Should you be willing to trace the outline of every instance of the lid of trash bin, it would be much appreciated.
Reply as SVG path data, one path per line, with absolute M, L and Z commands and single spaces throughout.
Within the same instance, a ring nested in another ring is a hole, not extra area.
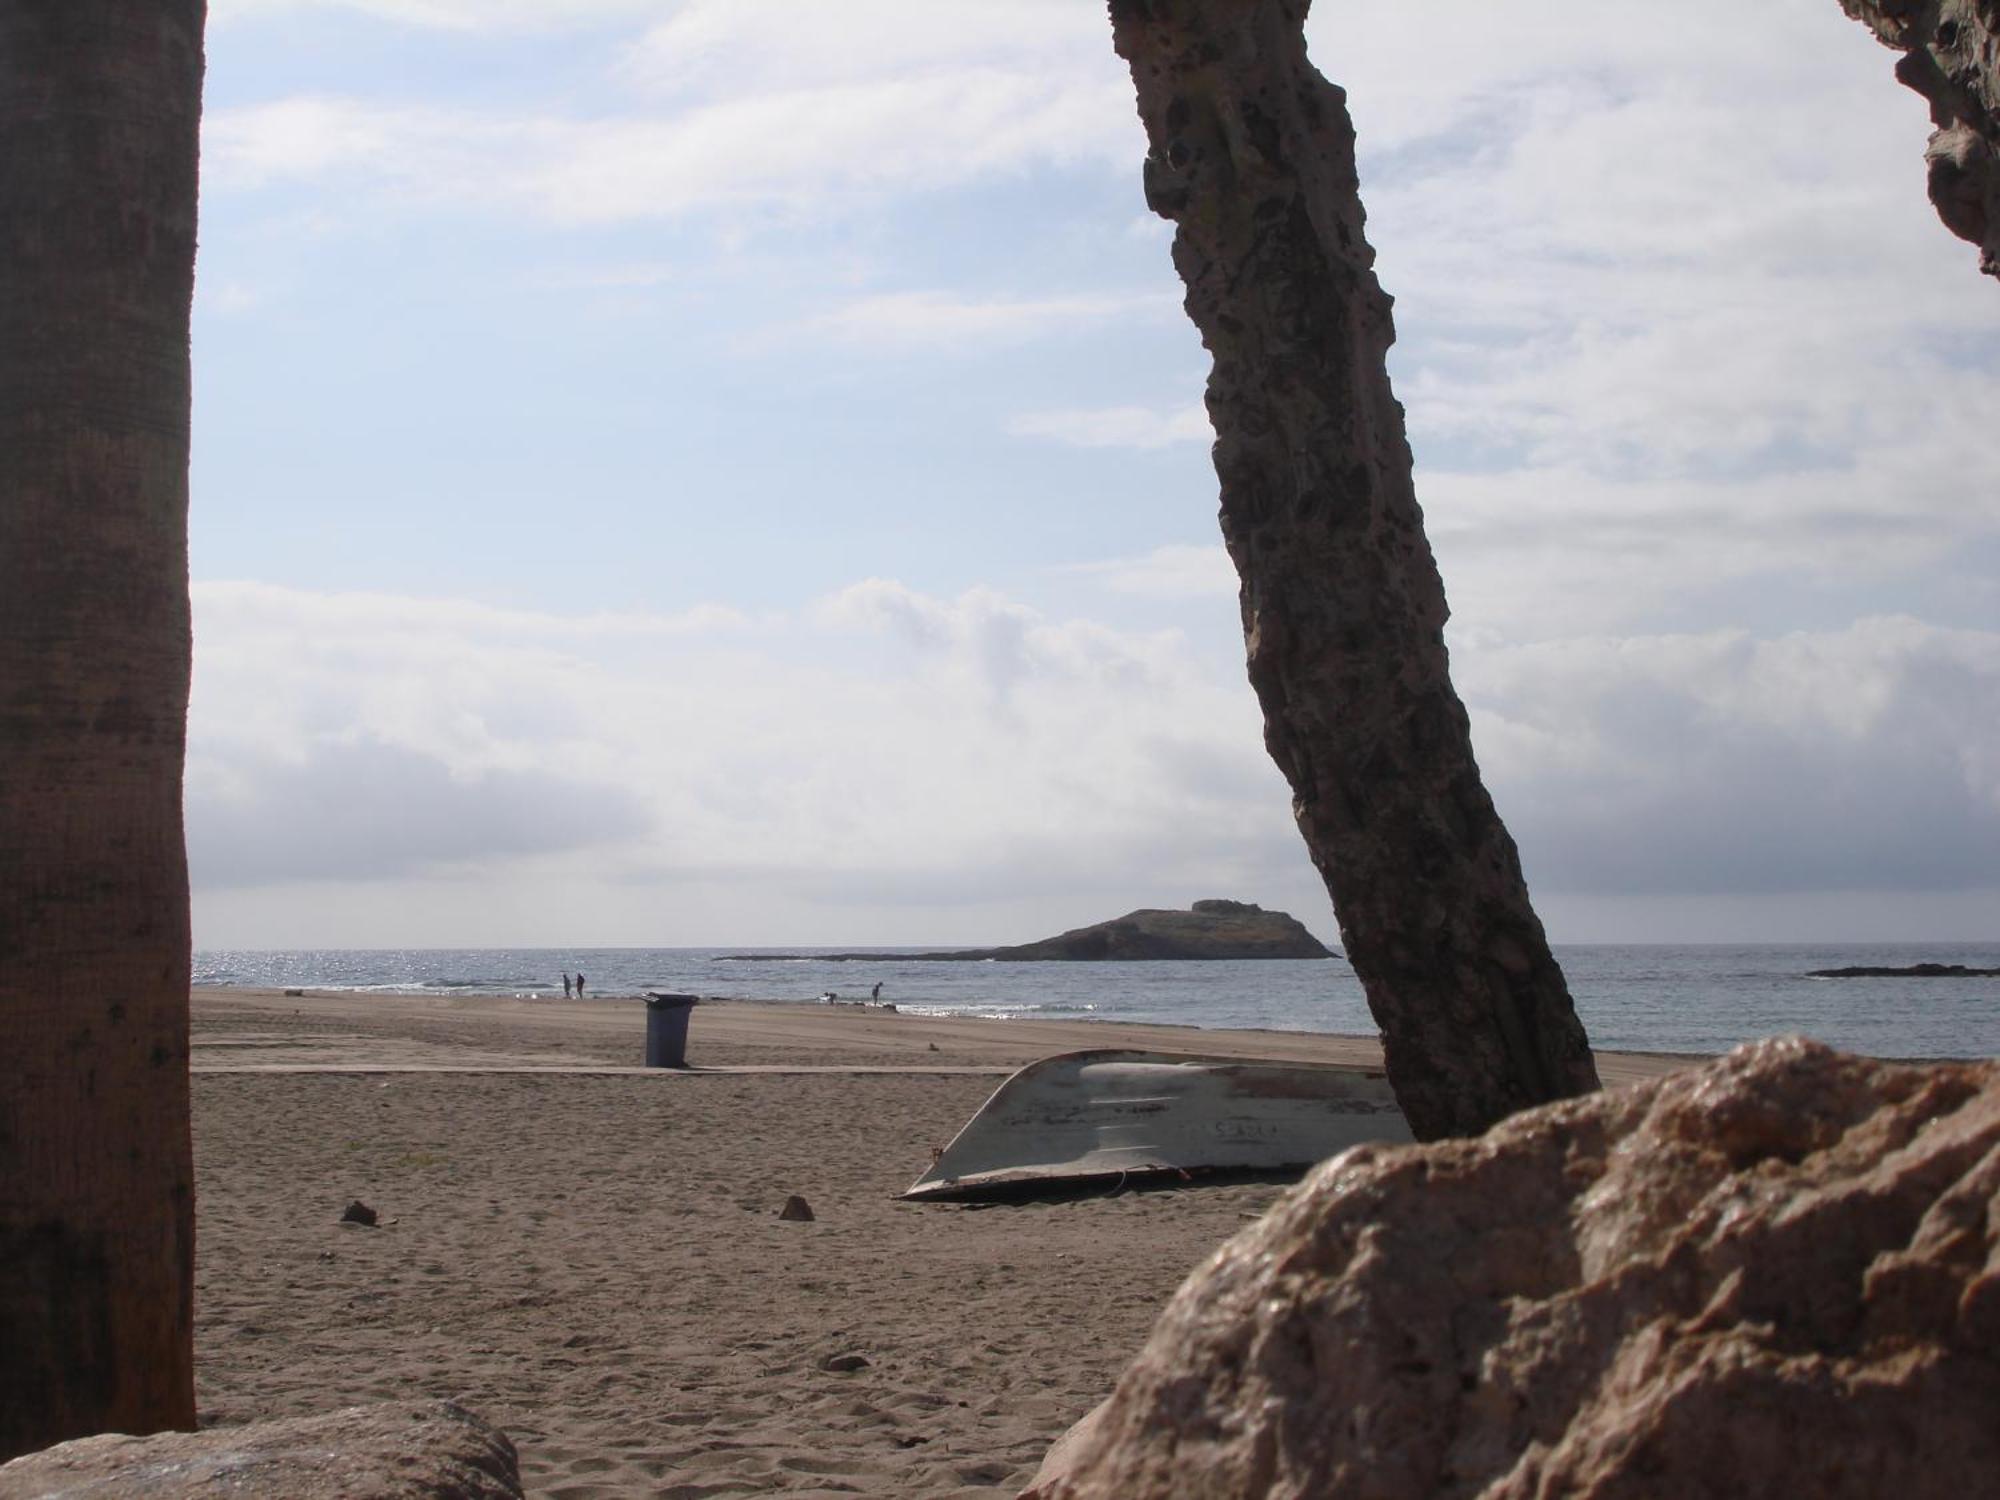
M 646 1003 L 651 1008 L 666 1008 L 696 1005 L 699 1001 L 695 994 L 646 992 Z

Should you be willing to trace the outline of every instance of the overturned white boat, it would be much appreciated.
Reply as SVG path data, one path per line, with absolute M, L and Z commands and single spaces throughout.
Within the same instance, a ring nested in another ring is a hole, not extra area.
M 1408 1142 L 1412 1137 L 1382 1071 L 1326 1064 L 1265 1062 L 1120 1050 L 1089 1050 L 1044 1058 L 1011 1074 L 902 1197 L 917 1200 L 996 1197 L 1093 1179 L 1299 1170 L 1364 1141 Z

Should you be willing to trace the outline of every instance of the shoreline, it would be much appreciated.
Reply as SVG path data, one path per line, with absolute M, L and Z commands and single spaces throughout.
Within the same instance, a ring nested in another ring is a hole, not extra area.
M 642 1064 L 645 1012 L 639 996 L 565 1000 L 461 990 L 425 993 L 198 986 L 191 991 L 196 1071 L 226 1071 L 258 1061 L 301 1068 L 376 1065 L 547 1069 L 591 1064 L 620 1067 Z M 1190 1024 L 1066 1018 L 955 1016 L 874 1007 L 715 997 L 701 999 L 689 1024 L 690 1073 L 754 1066 L 1011 1070 L 1057 1052 L 1111 1048 L 1381 1068 L 1382 1052 L 1376 1037 L 1262 1028 L 1205 1028 Z M 1599 1051 L 1595 1056 L 1606 1087 L 1650 1079 L 1707 1059 L 1703 1055 Z M 310 1026 L 284 1042 L 227 1038 L 228 1018 L 285 1014 L 355 1029 L 336 1039 L 320 1039 Z

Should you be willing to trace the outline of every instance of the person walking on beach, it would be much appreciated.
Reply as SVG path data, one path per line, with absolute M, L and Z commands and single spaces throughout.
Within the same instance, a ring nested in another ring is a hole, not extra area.
M 585 995 L 585 976 L 579 971 L 575 977 L 575 998 L 582 999 Z
M 878 981 L 872 987 L 871 998 L 872 1002 L 879 1003 L 881 993 L 883 986 L 882 982 Z
M 566 999 L 571 998 L 572 992 L 572 986 L 571 979 L 568 973 L 564 972 L 562 976 L 563 992 Z

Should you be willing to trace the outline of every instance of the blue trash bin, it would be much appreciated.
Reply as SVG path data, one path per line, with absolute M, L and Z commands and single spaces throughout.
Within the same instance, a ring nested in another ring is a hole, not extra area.
M 698 997 L 691 994 L 646 992 L 647 1030 L 645 1065 L 649 1067 L 686 1068 L 686 1041 L 691 1010 L 698 1002 Z

